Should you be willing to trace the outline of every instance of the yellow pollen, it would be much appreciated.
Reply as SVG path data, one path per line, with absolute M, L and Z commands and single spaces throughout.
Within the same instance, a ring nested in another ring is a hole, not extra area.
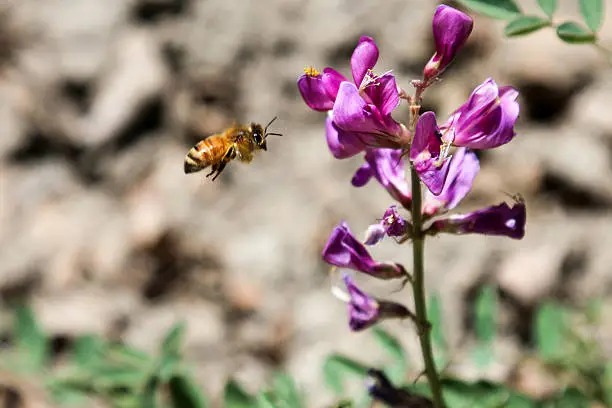
M 315 77 L 321 74 L 320 73 L 320 72 L 316 70 L 313 66 L 307 66 L 309 67 L 305 67 L 304 70 L 305 74 L 310 77 Z

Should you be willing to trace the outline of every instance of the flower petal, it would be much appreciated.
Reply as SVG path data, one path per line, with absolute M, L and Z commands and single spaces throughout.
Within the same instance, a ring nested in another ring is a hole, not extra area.
M 351 57 L 351 69 L 354 82 L 359 87 L 368 70 L 373 69 L 379 57 L 379 50 L 374 40 L 370 37 L 366 36 L 362 36 Z
M 370 170 L 370 176 L 374 176 L 379 183 L 388 191 L 391 196 L 406 208 L 410 208 L 411 204 L 411 190 L 409 182 L 406 178 L 404 163 L 401 159 L 402 150 L 398 149 L 381 149 L 370 149 L 366 151 L 365 160 L 369 167 L 362 166 L 359 171 L 363 172 L 359 177 L 363 180 L 366 176 L 366 169 Z
M 318 111 L 327 111 L 333 109 L 334 100 L 329 95 L 326 87 L 323 81 L 323 76 L 321 75 L 316 76 L 302 75 L 298 81 L 298 88 L 306 104 L 312 109 Z
M 449 171 L 450 163 L 450 158 L 446 158 L 440 166 L 437 162 L 437 159 L 431 158 L 429 159 L 415 162 L 415 167 L 420 179 L 433 195 L 438 195 L 441 193 Z
M 393 110 L 399 105 L 399 93 L 395 78 L 392 74 L 389 73 L 382 76 L 377 79 L 377 85 L 367 87 L 366 91 L 371 99 L 373 104 L 378 107 L 382 115 L 385 116 L 390 115 Z
M 437 197 L 429 192 L 425 193 L 423 213 L 432 216 L 442 209 L 447 210 L 455 208 L 471 189 L 474 180 L 480 168 L 478 159 L 475 153 L 465 148 L 460 148 L 456 150 L 451 159 L 447 178 L 442 192 Z
M 433 228 L 438 231 L 460 234 L 471 233 L 477 233 L 487 235 L 498 235 L 507 236 L 514 239 L 522 239 L 525 233 L 526 213 L 526 208 L 524 202 L 518 201 L 511 208 L 506 202 L 495 206 L 488 207 L 471 213 L 451 216 L 445 219 L 434 222 Z
M 326 139 L 330 150 L 333 156 L 338 159 L 343 159 L 351 157 L 365 150 L 366 148 L 357 135 L 350 132 L 343 131 L 337 128 L 333 122 L 331 115 L 327 115 L 325 124 L 326 126 Z

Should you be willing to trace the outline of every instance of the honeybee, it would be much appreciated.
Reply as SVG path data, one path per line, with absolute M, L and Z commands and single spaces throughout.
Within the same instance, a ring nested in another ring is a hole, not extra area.
M 211 172 L 205 176 L 208 177 L 213 176 L 213 181 L 219 176 L 229 162 L 236 158 L 245 163 L 252 162 L 254 152 L 257 150 L 267 150 L 266 138 L 270 135 L 282 136 L 282 134 L 268 132 L 268 127 L 278 118 L 275 117 L 264 127 L 254 122 L 249 125 L 235 125 L 221 133 L 212 135 L 202 140 L 189 150 L 185 158 L 184 165 L 185 174 L 197 172 L 211 166 Z

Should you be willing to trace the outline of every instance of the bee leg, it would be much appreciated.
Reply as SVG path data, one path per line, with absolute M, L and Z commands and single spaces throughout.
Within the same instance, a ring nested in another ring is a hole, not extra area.
M 214 164 L 211 169 L 211 172 L 206 175 L 207 178 L 214 174 L 216 172 L 217 172 L 219 166 L 216 164 Z
M 214 181 L 221 173 L 229 162 L 236 157 L 236 151 L 234 146 L 231 146 L 227 151 L 222 160 L 219 164 L 217 170 L 216 168 L 217 174 L 213 177 L 212 181 Z

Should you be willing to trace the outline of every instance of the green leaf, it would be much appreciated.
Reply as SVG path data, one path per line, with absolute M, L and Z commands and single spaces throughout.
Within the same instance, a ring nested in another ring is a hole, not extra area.
M 508 37 L 518 36 L 528 34 L 536 31 L 540 29 L 551 25 L 550 21 L 536 16 L 521 16 L 507 24 L 503 33 Z
M 133 369 L 131 367 L 115 366 L 106 365 L 95 368 L 93 380 L 96 388 L 139 388 L 145 383 L 147 376 L 145 372 Z
M 459 3 L 476 12 L 495 19 L 506 20 L 510 20 L 515 18 L 521 14 L 521 11 L 517 4 L 512 0 L 458 0 Z
M 492 363 L 494 359 L 494 355 L 493 350 L 490 344 L 483 344 L 481 343 L 476 345 L 472 352 L 472 356 L 476 365 L 479 367 L 485 367 Z
M 603 16 L 604 12 L 603 0 L 580 0 L 580 11 L 586 24 L 593 32 L 597 32 L 600 28 L 603 20 Z
M 181 374 L 173 376 L 168 383 L 170 398 L 173 407 L 178 408 L 206 408 L 208 405 L 202 391 L 193 378 L 185 373 L 181 373 Z
M 538 5 L 539 5 L 541 10 L 550 18 L 548 19 L 552 19 L 553 15 L 557 8 L 557 0 L 537 0 Z
M 235 381 L 236 380 L 230 379 L 226 384 L 224 390 L 224 401 L 223 408 L 252 408 L 256 403 L 256 399 L 245 391 L 240 384 Z
M 572 22 L 565 22 L 557 27 L 556 32 L 558 37 L 566 43 L 575 44 L 593 43 L 596 41 L 596 37 L 594 33 L 590 32 L 583 27 L 576 23 Z
M 583 407 L 587 407 L 591 406 L 591 402 L 583 393 L 578 390 L 574 388 L 567 388 L 563 393 L 555 397 L 554 402 L 550 405 L 556 408 L 568 408 Z
M 157 376 L 153 375 L 147 381 L 145 385 L 143 393 L 141 397 L 142 401 L 141 406 L 144 408 L 155 408 L 157 405 L 157 389 L 159 386 L 159 380 Z
M 376 340 L 387 353 L 391 356 L 393 363 L 389 369 L 385 370 L 390 377 L 391 381 L 400 382 L 404 380 L 408 370 L 406 354 L 400 342 L 392 335 L 379 327 L 376 327 L 372 330 Z
M 153 362 L 150 356 L 143 352 L 134 348 L 123 345 L 114 344 L 109 346 L 105 353 L 105 355 L 108 360 L 118 364 L 128 365 L 135 368 L 147 369 Z
M 553 360 L 562 357 L 564 353 L 564 338 L 567 330 L 565 313 L 564 309 L 555 303 L 551 302 L 546 302 L 539 308 L 535 317 L 535 336 L 537 347 L 542 358 L 546 360 Z
M 342 394 L 344 390 L 344 380 L 347 375 L 351 375 L 365 378 L 370 367 L 368 367 L 347 357 L 337 354 L 331 354 L 325 361 L 323 365 L 323 370 L 324 380 L 327 386 L 331 388 L 336 394 Z
M 257 407 L 260 408 L 280 408 L 275 404 L 274 400 L 275 401 L 274 397 L 271 392 L 267 391 L 261 391 L 257 396 Z
M 495 338 L 496 330 L 497 300 L 494 287 L 488 286 L 483 287 L 476 300 L 475 305 L 475 327 L 477 338 L 486 344 L 492 343 Z
M 164 356 L 179 356 L 182 343 L 186 327 L 186 322 L 180 322 L 176 324 L 169 330 L 164 339 L 161 348 L 161 354 Z
M 282 401 L 289 407 L 294 408 L 302 408 L 301 396 L 295 383 L 293 379 L 290 375 L 283 373 L 276 373 L 273 379 L 273 385 L 276 396 Z
M 157 374 L 159 378 L 160 382 L 165 383 L 169 381 L 169 380 L 175 373 L 179 367 L 180 363 L 180 358 L 177 356 L 167 355 L 162 357 L 157 370 Z
M 84 368 L 88 368 L 100 362 L 105 348 L 105 344 L 99 337 L 92 335 L 86 335 L 77 338 L 74 344 L 73 359 L 76 364 Z
M 15 338 L 15 342 L 23 362 L 23 369 L 36 371 L 41 370 L 44 366 L 48 357 L 48 344 L 46 336 L 40 327 L 32 310 L 28 307 L 18 307 L 16 311 L 14 327 Z

